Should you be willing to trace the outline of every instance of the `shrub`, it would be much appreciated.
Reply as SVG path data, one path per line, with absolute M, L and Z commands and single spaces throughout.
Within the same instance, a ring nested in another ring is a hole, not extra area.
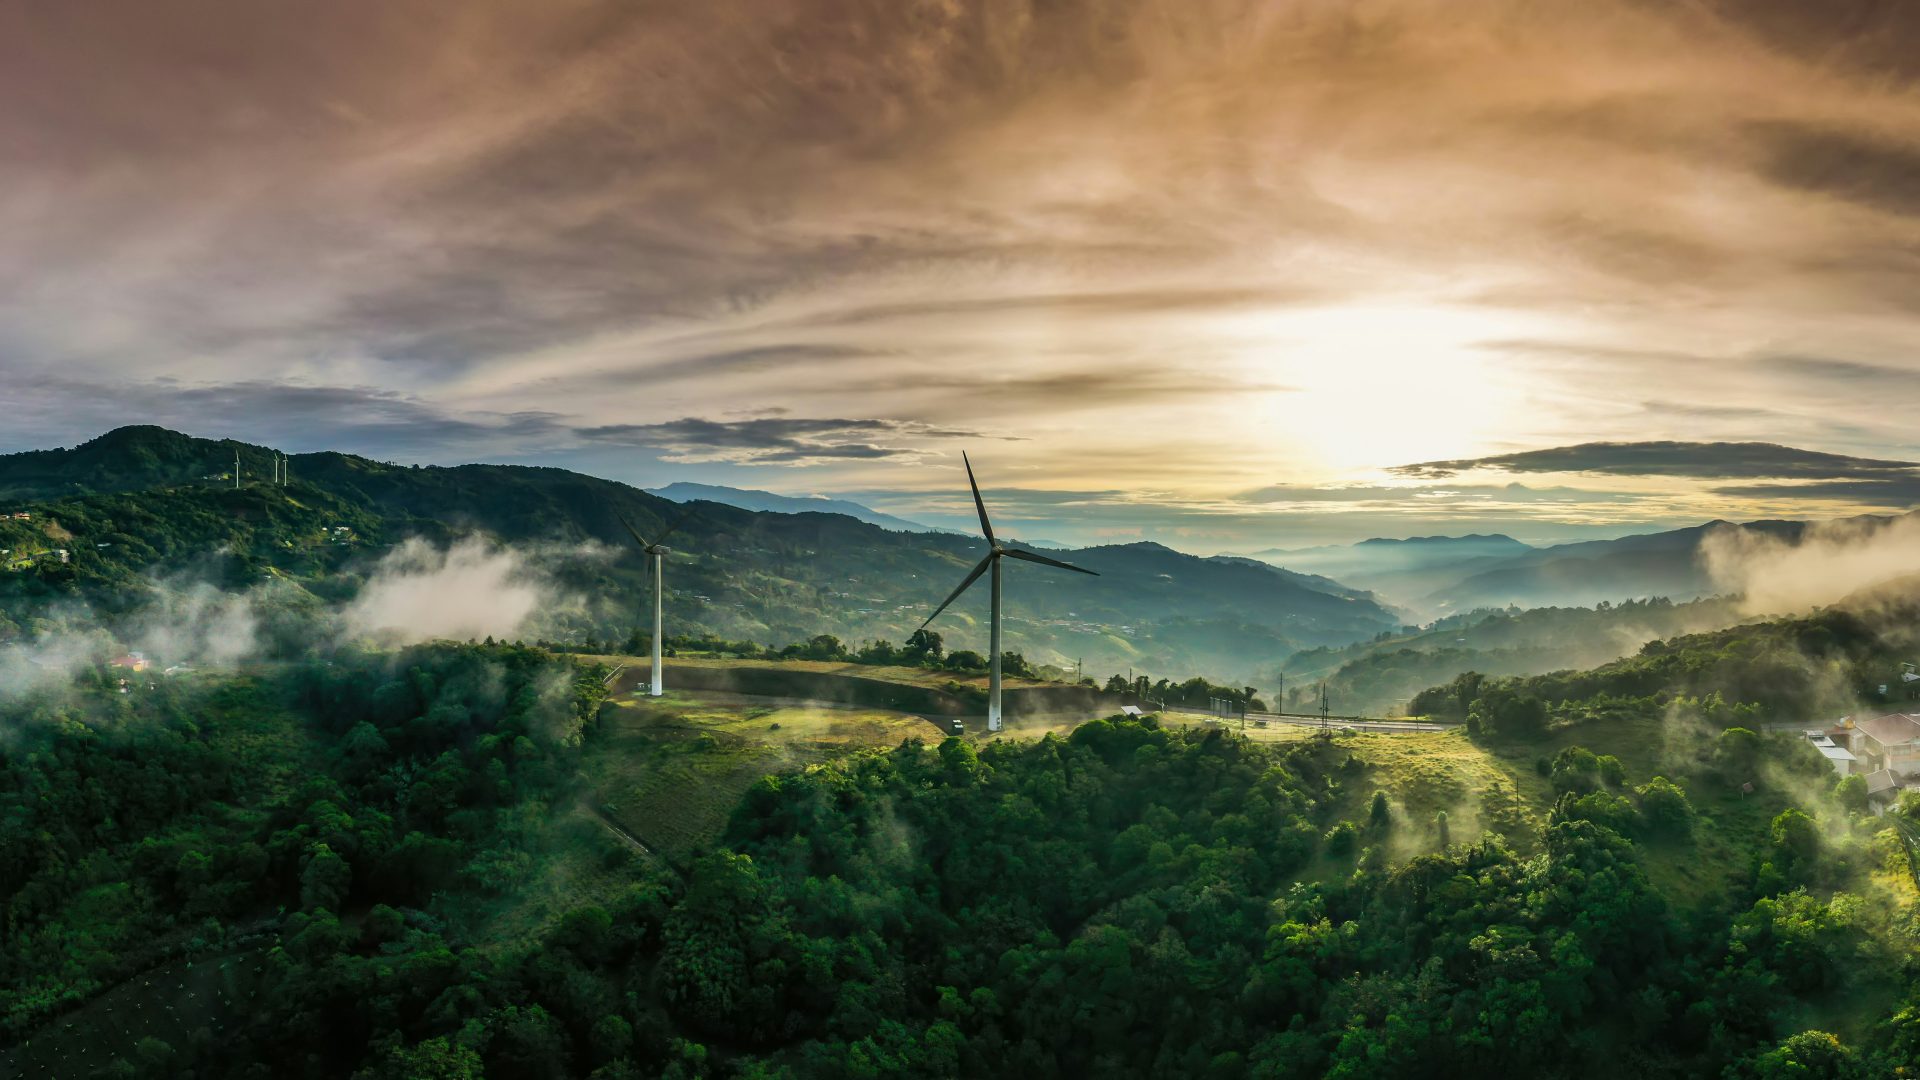
M 1598 758 L 1599 773 L 1603 782 L 1609 787 L 1620 787 L 1624 785 L 1626 780 L 1624 766 L 1615 755 L 1603 755 Z
M 1865 813 L 1868 809 L 1868 793 L 1864 777 L 1856 774 L 1841 778 L 1835 789 L 1835 796 L 1842 806 L 1851 813 Z
M 1350 854 L 1356 848 L 1358 829 L 1350 822 L 1342 821 L 1326 832 L 1324 839 L 1327 853 L 1334 856 L 1344 856 Z
M 1550 778 L 1555 790 L 1562 793 L 1571 792 L 1584 795 L 1599 788 L 1601 773 L 1599 759 L 1590 751 L 1578 746 L 1564 748 L 1553 760 L 1550 772 Z
M 1662 776 L 1656 776 L 1637 789 L 1640 818 L 1645 829 L 1651 835 L 1672 837 L 1689 835 L 1693 826 L 1695 813 L 1683 789 Z

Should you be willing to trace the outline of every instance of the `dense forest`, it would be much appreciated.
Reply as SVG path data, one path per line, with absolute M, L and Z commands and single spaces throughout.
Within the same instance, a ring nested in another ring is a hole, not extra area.
M 642 1076 L 1468 1076 L 1891 1076 L 1920 1058 L 1920 1001 L 1911 991 L 1915 936 L 1908 852 L 1886 822 L 1850 814 L 1802 747 L 1762 739 L 1656 776 L 1572 745 L 1541 761 L 1542 814 L 1518 808 L 1513 785 L 1455 790 L 1441 812 L 1386 791 L 1361 739 L 1327 735 L 1267 746 L 1220 732 L 1114 717 L 1033 742 L 909 741 L 758 782 L 708 849 L 666 862 L 578 821 L 578 763 L 601 750 L 602 671 L 532 648 L 445 645 L 168 680 L 123 695 L 106 676 L 7 707 L 0 845 L 5 912 L 0 1001 L 13 1055 L 57 1054 L 62 1075 L 463 1077 Z M 1694 807 L 1763 772 L 1791 796 L 1730 880 L 1707 897 L 1667 895 L 1648 873 L 1711 840 Z M 115 1043 L 133 1015 L 164 1008 L 181 1033 Z M 562 861 L 587 859 L 601 885 L 578 895 L 553 888 Z M 153 986 L 205 989 L 192 1003 Z M 199 984 L 188 971 L 241 973 Z M 528 916 L 529 895 L 558 899 Z
M 1833 721 L 1860 702 L 1882 702 L 1891 707 L 1909 698 L 1898 673 L 1920 643 L 1920 608 L 1910 599 L 1889 606 L 1882 597 L 1868 595 L 1808 616 L 1751 624 L 1645 643 L 1636 654 L 1589 670 L 1502 678 L 1471 670 L 1414 696 L 1410 713 L 1498 726 L 1505 715 L 1521 736 L 1534 732 L 1552 716 L 1569 721 L 1613 715 L 1658 715 L 1675 705 L 1704 708 L 1714 718 L 1734 722 L 1762 720 L 1817 726 Z

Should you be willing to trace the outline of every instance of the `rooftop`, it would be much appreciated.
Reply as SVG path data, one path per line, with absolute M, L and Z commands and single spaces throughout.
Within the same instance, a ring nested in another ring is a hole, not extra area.
M 1920 716 L 1901 713 L 1891 713 L 1856 723 L 1856 729 L 1884 745 L 1897 744 L 1920 740 Z

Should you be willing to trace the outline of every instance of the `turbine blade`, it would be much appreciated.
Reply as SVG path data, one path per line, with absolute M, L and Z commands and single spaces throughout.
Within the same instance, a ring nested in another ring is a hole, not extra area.
M 1020 549 L 1008 548 L 1003 549 L 1005 555 L 1014 558 L 1064 569 L 1094 576 L 1099 576 L 1097 572 L 1085 569 L 1065 562 Z
M 923 629 L 942 613 L 947 607 L 981 577 L 996 556 L 990 552 L 969 574 L 960 584 L 921 625 Z
M 983 501 L 971 470 L 970 462 L 963 450 L 963 463 L 966 469 L 973 499 L 976 505 L 980 522 L 985 537 L 991 543 L 995 542 L 994 536 Z
M 620 522 L 633 537 L 643 550 L 651 546 L 648 542 L 623 516 L 616 514 L 616 517 Z
M 690 506 L 658 537 L 657 543 L 664 543 L 667 537 L 679 529 L 696 515 L 696 509 Z

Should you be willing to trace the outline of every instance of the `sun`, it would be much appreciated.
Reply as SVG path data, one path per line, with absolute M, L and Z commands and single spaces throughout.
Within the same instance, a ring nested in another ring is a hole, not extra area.
M 1485 344 L 1541 333 L 1540 319 L 1522 314 L 1474 307 L 1405 303 L 1381 303 L 1273 312 L 1242 322 L 1236 352 L 1248 368 L 1288 389 L 1265 403 L 1264 427 L 1285 440 L 1294 459 L 1315 463 L 1332 472 L 1348 472 L 1429 459 L 1472 455 L 1528 423 L 1532 397 L 1522 375 Z

